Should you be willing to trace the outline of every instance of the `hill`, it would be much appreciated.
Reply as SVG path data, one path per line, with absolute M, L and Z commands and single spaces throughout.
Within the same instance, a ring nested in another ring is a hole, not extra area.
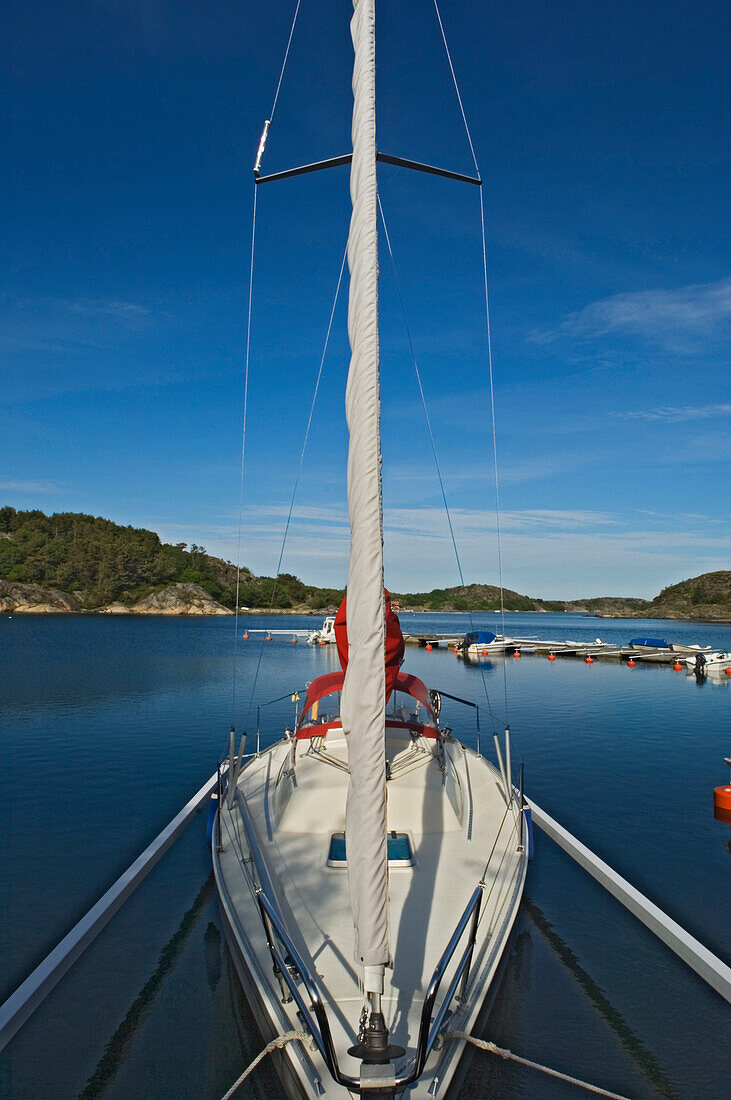
M 418 611 L 458 612 L 463 611 L 493 611 L 500 608 L 500 589 L 496 586 L 480 584 L 471 584 L 464 587 L 460 586 L 443 589 L 435 589 L 427 593 L 393 593 L 394 598 L 398 599 L 402 609 Z M 509 589 L 503 589 L 504 610 L 526 611 L 564 610 L 564 604 L 527 597 Z
M 95 611 L 111 608 L 116 611 L 170 610 L 205 606 L 205 594 L 213 601 L 207 613 L 213 613 L 214 603 L 232 611 L 236 604 L 237 568 L 231 563 L 207 554 L 203 545 L 164 544 L 156 533 L 81 513 L 45 513 L 4 507 L 0 511 L 0 609 L 19 610 Z M 653 601 L 620 597 L 596 597 L 583 600 L 554 601 L 503 590 L 505 611 L 571 611 L 610 617 L 650 617 L 731 621 L 731 571 L 704 574 L 664 589 Z M 342 600 L 343 590 L 308 585 L 292 574 L 282 574 L 277 578 L 258 576 L 242 566 L 239 581 L 239 607 L 317 613 L 333 612 Z M 494 611 L 500 607 L 500 589 L 493 585 L 474 584 L 416 593 L 393 593 L 404 609 L 445 612 Z M 204 595 L 190 595 L 196 586 Z M 176 585 L 177 592 L 163 594 Z
M 115 603 L 130 607 L 174 584 L 196 585 L 229 610 L 235 607 L 237 567 L 207 554 L 204 547 L 192 543 L 164 544 L 153 531 L 115 524 L 109 520 L 80 513 L 55 513 L 49 516 L 40 511 L 18 511 L 10 507 L 0 508 L 0 580 L 11 584 L 34 585 L 68 594 L 80 610 L 96 610 Z M 240 572 L 239 605 L 283 610 L 293 608 L 317 610 L 340 603 L 342 592 L 308 586 L 291 574 L 282 574 L 276 579 L 256 576 L 244 566 Z
M 652 617 L 685 619 L 694 618 L 709 620 L 731 620 L 731 571 L 716 571 L 685 580 L 662 590 L 658 596 L 651 602 L 647 610 L 648 616 Z

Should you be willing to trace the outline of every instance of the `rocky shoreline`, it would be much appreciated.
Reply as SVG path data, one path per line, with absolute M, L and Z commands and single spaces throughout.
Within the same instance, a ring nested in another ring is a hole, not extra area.
M 93 609 L 83 609 L 78 599 L 73 595 L 57 589 L 45 589 L 38 585 L 0 581 L 0 612 L 7 614 L 71 614 L 150 615 L 187 615 L 196 616 L 219 615 L 230 615 L 234 613 L 216 601 L 200 586 L 192 583 L 179 583 L 171 585 L 131 605 L 124 604 L 118 601 Z
M 96 608 L 83 608 L 79 599 L 74 595 L 55 588 L 47 588 L 34 584 L 0 581 L 0 614 L 85 614 L 190 616 L 231 615 L 235 613 L 214 599 L 199 585 L 192 583 L 178 583 L 170 585 L 132 604 L 126 604 L 118 601 Z M 648 608 L 641 611 L 596 610 L 572 606 L 571 610 L 602 618 L 652 618 L 668 620 L 719 623 L 731 622 L 724 609 L 708 608 L 705 614 L 690 614 L 686 611 L 672 608 Z M 336 608 L 327 607 L 316 611 L 308 607 L 280 609 L 246 607 L 240 614 L 298 615 L 318 616 L 335 613 Z M 439 613 L 427 608 L 405 608 L 401 611 L 420 611 L 427 614 L 458 613 L 447 610 Z M 532 614 L 536 611 L 511 611 L 510 614 Z

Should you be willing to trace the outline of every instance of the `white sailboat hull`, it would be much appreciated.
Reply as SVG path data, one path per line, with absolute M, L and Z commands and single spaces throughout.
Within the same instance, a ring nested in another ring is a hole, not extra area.
M 395 968 L 387 970 L 383 1006 L 392 1042 L 407 1048 L 406 1057 L 396 1065 L 397 1076 L 414 1056 L 424 998 L 431 976 L 478 882 L 486 882 L 466 998 L 452 1001 L 448 1029 L 471 1031 L 488 999 L 518 911 L 527 865 L 527 844 L 521 845 L 520 814 L 515 804 L 507 807 L 500 773 L 483 758 L 455 741 L 445 741 L 445 771 L 433 744 L 416 747 L 406 731 L 388 730 L 387 747 L 393 775 L 388 784 L 388 828 L 408 834 L 414 866 L 391 867 L 389 875 L 390 915 Z M 331 835 L 343 831 L 348 774 L 335 761 L 348 759 L 342 731 L 331 730 L 321 753 L 307 753 L 307 744 L 299 743 L 294 778 L 289 774 L 291 743 L 282 741 L 245 766 L 237 782 L 270 880 L 268 887 L 288 933 L 319 990 L 327 1011 L 340 1070 L 357 1079 L 360 1063 L 346 1054 L 355 1041 L 362 1002 L 353 955 L 353 929 L 345 866 L 327 866 Z M 243 984 L 265 1038 L 302 1027 L 294 1001 L 283 1005 L 254 891 L 258 876 L 252 862 L 240 808 L 237 802 L 221 811 L 222 852 L 214 851 L 214 869 L 229 942 Z M 280 1072 L 287 1095 L 344 1097 L 351 1092 L 335 1083 L 321 1054 L 292 1042 L 280 1056 Z M 422 1077 L 409 1096 L 444 1096 L 459 1064 L 463 1043 L 451 1042 L 429 1056 Z M 458 949 L 446 972 L 434 1011 L 438 1011 L 462 951 Z

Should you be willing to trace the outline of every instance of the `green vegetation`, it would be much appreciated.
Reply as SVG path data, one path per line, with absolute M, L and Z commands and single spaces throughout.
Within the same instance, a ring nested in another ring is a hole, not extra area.
M 0 508 L 0 580 L 51 587 L 74 594 L 87 611 L 118 601 L 129 605 L 173 583 L 195 583 L 228 608 L 236 606 L 236 567 L 207 554 L 203 545 L 163 544 L 155 532 L 116 524 L 106 519 L 78 513 L 55 513 L 49 516 L 40 511 L 19 511 L 8 507 Z M 283 609 L 304 607 L 315 609 L 340 603 L 342 592 L 308 586 L 291 574 L 281 574 L 278 579 L 255 576 L 245 567 L 240 574 L 239 605 Z
M 154 532 L 116 524 L 106 519 L 75 513 L 55 513 L 49 516 L 40 511 L 18 511 L 8 506 L 0 509 L 0 581 L 35 584 L 74 595 L 85 610 L 93 610 L 115 601 L 130 605 L 171 584 L 188 582 L 199 585 L 214 599 L 230 609 L 235 608 L 237 571 L 233 564 L 208 555 L 202 545 L 164 544 Z M 665 589 L 651 602 L 635 598 L 606 597 L 569 601 L 552 601 L 529 597 L 507 589 L 502 593 L 505 611 L 574 611 L 625 617 L 641 617 L 731 619 L 731 571 L 720 571 L 693 578 Z M 244 566 L 239 576 L 239 606 L 274 610 L 333 611 L 342 600 L 343 590 L 309 586 L 292 574 L 280 574 L 279 578 L 257 577 Z M 403 608 L 430 611 L 492 611 L 500 608 L 500 590 L 496 586 L 474 584 L 419 593 L 393 593 Z
M 663 617 L 731 618 L 731 571 L 716 571 L 685 580 L 662 590 L 649 606 L 648 614 Z
M 500 608 L 500 588 L 488 585 L 472 584 L 467 586 L 461 586 L 444 589 L 435 589 L 427 593 L 419 593 L 393 594 L 399 601 L 402 607 L 416 610 L 437 611 L 492 611 Z M 543 608 L 552 609 L 547 602 L 520 595 L 515 591 L 504 589 L 503 594 L 504 609 L 523 611 L 539 610 Z M 564 610 L 564 603 L 556 605 L 556 610 Z

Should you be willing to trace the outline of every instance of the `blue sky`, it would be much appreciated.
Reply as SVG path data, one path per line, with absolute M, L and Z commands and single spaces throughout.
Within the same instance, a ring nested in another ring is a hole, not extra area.
M 485 185 L 502 513 L 504 583 L 527 594 L 567 598 L 603 594 L 650 595 L 682 578 L 729 566 L 731 264 L 729 260 L 729 8 L 721 1 L 471 4 L 441 0 L 443 16 Z M 167 541 L 196 542 L 234 561 L 238 526 L 240 427 L 254 153 L 274 92 L 295 4 L 180 0 L 31 0 L 13 3 L 2 57 L 12 92 L 5 102 L 0 307 L 0 499 L 18 508 L 83 511 L 154 529 Z M 383 166 L 380 186 L 467 581 L 496 581 L 495 503 L 476 188 Z M 274 571 L 347 232 L 347 168 L 260 187 L 241 561 L 260 573 Z M 397 591 L 459 583 L 390 266 L 381 264 L 383 426 L 386 580 Z M 431 0 L 380 0 L 378 7 L 379 146 L 386 152 L 470 171 L 471 161 Z M 303 0 L 265 161 L 267 171 L 348 151 L 351 53 L 347 2 Z M 348 356 L 344 291 L 340 296 L 283 568 L 312 583 L 343 585 L 347 567 L 344 390 Z

